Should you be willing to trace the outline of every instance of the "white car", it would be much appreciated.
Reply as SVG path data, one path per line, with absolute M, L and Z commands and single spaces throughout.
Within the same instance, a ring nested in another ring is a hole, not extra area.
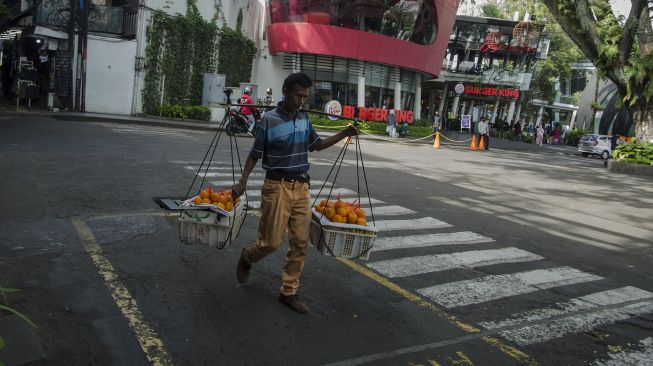
M 578 150 L 582 156 L 586 157 L 590 155 L 599 155 L 603 159 L 608 159 L 611 155 L 611 137 L 606 135 L 590 134 L 581 137 L 578 144 Z

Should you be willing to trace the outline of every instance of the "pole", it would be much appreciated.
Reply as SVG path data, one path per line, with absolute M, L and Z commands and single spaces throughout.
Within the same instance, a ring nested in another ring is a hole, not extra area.
M 85 113 L 86 78 L 87 56 L 88 34 L 88 14 L 91 8 L 85 4 L 85 0 L 81 0 L 79 1 L 85 5 L 81 12 L 81 23 L 82 45 L 82 66 L 81 77 L 82 83 L 80 96 L 81 100 L 81 111 Z
M 68 85 L 67 111 L 74 111 L 74 80 L 75 70 L 73 67 L 72 61 L 74 60 L 75 50 L 74 43 L 75 45 L 75 22 L 77 6 L 76 0 L 69 0 L 70 14 L 68 28 L 68 56 L 70 61 L 70 65 Z

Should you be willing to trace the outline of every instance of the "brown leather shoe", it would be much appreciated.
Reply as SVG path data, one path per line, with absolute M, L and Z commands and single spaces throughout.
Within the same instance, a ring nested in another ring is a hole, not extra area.
M 251 267 L 251 263 L 246 260 L 245 257 L 245 252 L 246 248 L 244 248 L 241 253 L 241 254 L 237 267 L 237 278 L 240 283 L 244 283 L 248 280 L 250 272 Z
M 298 295 L 286 295 L 280 294 L 278 300 L 282 303 L 288 306 L 293 310 L 299 313 L 306 313 L 310 310 L 305 303 L 299 299 Z

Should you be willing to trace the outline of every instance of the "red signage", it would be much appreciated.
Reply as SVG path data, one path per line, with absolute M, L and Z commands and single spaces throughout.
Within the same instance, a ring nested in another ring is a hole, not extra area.
M 381 108 L 367 108 L 359 107 L 359 119 L 366 121 L 375 121 L 386 122 L 389 110 Z M 409 111 L 395 110 L 396 123 L 404 123 L 402 122 L 413 123 L 414 121 L 414 116 L 413 111 Z M 346 118 L 354 118 L 355 106 L 344 106 L 342 109 L 342 116 Z
M 505 44 L 499 43 L 502 35 L 500 32 L 492 32 L 487 34 L 485 43 L 480 46 L 480 53 L 497 52 L 501 50 L 506 53 L 516 54 L 531 53 L 538 51 L 536 48 L 519 46 L 512 46 Z
M 516 99 L 520 97 L 520 89 L 510 88 L 484 87 L 465 85 L 464 94 L 469 95 L 493 96 L 506 97 Z

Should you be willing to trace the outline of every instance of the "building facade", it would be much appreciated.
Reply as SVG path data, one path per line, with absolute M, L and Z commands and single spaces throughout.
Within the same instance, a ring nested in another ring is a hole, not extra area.
M 422 117 L 422 84 L 424 80 L 438 77 L 455 17 L 458 2 L 449 0 L 387 1 L 366 0 L 356 1 L 338 0 L 334 1 L 270 0 L 265 3 L 265 8 L 259 19 L 248 17 L 245 22 L 261 24 L 258 28 L 265 31 L 249 35 L 259 45 L 259 53 L 254 63 L 253 82 L 262 90 L 271 87 L 278 99 L 281 95 L 280 87 L 284 78 L 291 73 L 299 71 L 306 73 L 315 81 L 308 104 L 310 108 L 322 110 L 328 102 L 335 100 L 347 111 L 349 107 L 375 108 L 367 119 L 375 119 L 389 109 L 402 110 L 409 122 Z
M 536 62 L 540 59 L 545 58 L 548 51 L 548 41 L 542 33 L 542 26 L 529 21 L 528 15 L 521 21 L 458 15 L 449 39 L 447 53 L 443 63 L 443 68 L 439 78 L 427 81 L 424 86 L 428 96 L 424 103 L 430 107 L 430 116 L 436 111 L 446 118 L 450 126 L 453 119 L 457 122 L 455 128 L 461 128 L 459 120 L 462 116 L 467 116 L 472 122 L 476 122 L 482 117 L 488 117 L 494 124 L 498 118 L 510 125 L 517 119 L 521 119 L 521 102 L 523 93 L 529 89 Z

